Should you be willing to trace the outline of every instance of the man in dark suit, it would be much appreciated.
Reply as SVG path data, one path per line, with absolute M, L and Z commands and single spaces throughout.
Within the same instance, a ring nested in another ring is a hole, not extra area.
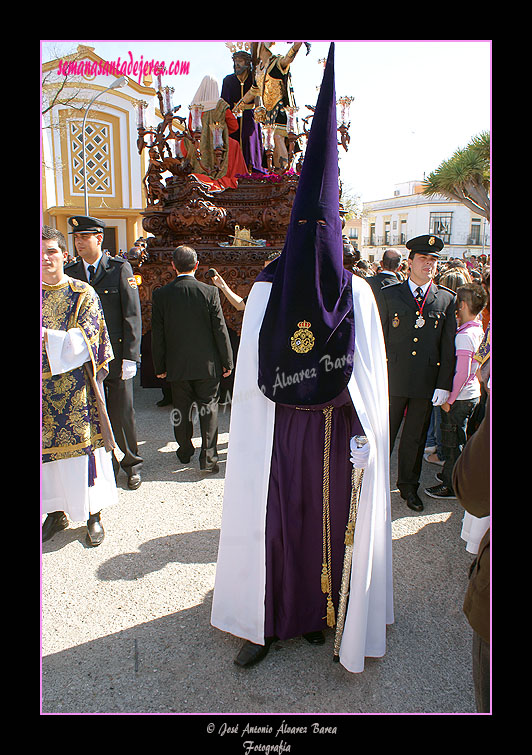
M 156 376 L 168 380 L 172 390 L 174 435 L 178 445 L 177 456 L 182 463 L 188 463 L 194 453 L 192 411 L 193 405 L 197 404 L 202 442 L 199 459 L 200 469 L 218 472 L 218 454 L 217 450 L 219 385 L 221 376 L 227 377 L 233 369 L 233 355 L 217 288 L 195 280 L 195 272 L 199 264 L 195 250 L 186 246 L 179 246 L 173 252 L 172 265 L 177 275 L 174 281 L 154 291 L 152 299 L 152 356 Z
M 380 293 L 383 287 L 390 285 L 398 284 L 400 281 L 395 272 L 398 268 L 401 262 L 401 253 L 394 249 L 386 249 L 381 260 L 381 270 L 376 274 L 365 279 L 372 289 L 378 305 Z
M 143 461 L 138 451 L 135 416 L 133 401 L 133 381 L 140 358 L 140 347 L 142 332 L 140 299 L 136 280 L 129 262 L 119 257 L 111 257 L 101 251 L 105 223 L 99 219 L 87 216 L 73 216 L 68 219 L 79 259 L 65 266 L 65 273 L 73 278 L 89 282 L 97 292 L 101 302 L 114 356 L 109 365 L 109 374 L 104 382 L 108 412 L 116 442 L 124 456 L 119 463 L 113 455 L 113 463 L 116 478 L 121 467 L 127 475 L 129 489 L 137 489 L 141 483 L 140 469 Z
M 387 353 L 390 409 L 390 454 L 402 421 L 405 416 L 398 453 L 398 488 L 408 507 L 416 511 L 423 511 L 423 504 L 417 493 L 425 441 L 433 405 L 438 406 L 445 402 L 452 387 L 455 364 L 456 296 L 452 290 L 436 285 L 433 281 L 443 241 L 435 236 L 425 235 L 410 240 L 405 245 L 410 251 L 410 277 L 398 285 L 387 286 L 380 291 L 380 311 Z

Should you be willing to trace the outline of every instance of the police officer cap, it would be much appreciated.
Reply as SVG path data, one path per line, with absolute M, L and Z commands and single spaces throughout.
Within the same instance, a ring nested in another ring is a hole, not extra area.
M 106 228 L 105 222 L 97 218 L 86 216 L 75 216 L 68 218 L 68 223 L 72 226 L 73 230 L 68 233 L 82 232 L 103 233 L 105 226 Z
M 405 244 L 406 248 L 410 250 L 410 258 L 416 253 L 432 255 L 437 258 L 441 257 L 439 253 L 444 246 L 444 242 L 439 238 L 433 235 L 422 235 L 409 240 Z

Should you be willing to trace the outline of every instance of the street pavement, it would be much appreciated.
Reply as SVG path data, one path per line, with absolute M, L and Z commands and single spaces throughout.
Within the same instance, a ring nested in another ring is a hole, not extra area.
M 220 407 L 220 471 L 215 475 L 198 470 L 198 452 L 186 466 L 177 461 L 170 417 L 171 407 L 156 407 L 162 391 L 142 388 L 135 377 L 135 401 L 138 436 L 143 457 L 142 486 L 130 492 L 124 472 L 119 476 L 119 504 L 104 510 L 101 518 L 107 534 L 101 546 L 92 549 L 85 545 L 86 523 L 74 523 L 42 545 L 42 714 L 203 714 L 198 718 L 219 745 L 234 736 L 235 752 L 242 752 L 246 715 L 303 716 L 308 725 L 318 716 L 338 714 L 345 725 L 345 714 L 475 714 L 471 666 L 472 632 L 461 610 L 472 557 L 460 536 L 463 509 L 457 500 L 437 501 L 420 492 L 426 509 L 418 514 L 408 509 L 395 487 L 396 453 L 391 458 L 392 516 L 395 623 L 387 629 L 387 653 L 382 659 L 367 659 L 364 673 L 352 674 L 333 660 L 333 630 L 327 630 L 325 646 L 312 646 L 301 638 L 276 643 L 262 663 L 245 671 L 232 662 L 243 642 L 210 626 L 210 616 L 221 516 L 231 406 Z M 438 467 L 423 461 L 421 489 L 434 484 Z M 237 714 L 238 733 L 229 731 L 230 714 Z M 284 733 L 275 731 L 270 738 L 279 745 Z M 194 445 L 200 447 L 199 425 L 196 420 Z M 327 732 L 318 741 L 327 746 Z

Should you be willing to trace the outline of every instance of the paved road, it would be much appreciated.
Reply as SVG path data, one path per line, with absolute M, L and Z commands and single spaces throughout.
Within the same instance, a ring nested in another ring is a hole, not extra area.
M 395 489 L 392 495 L 395 623 L 388 628 L 388 651 L 382 659 L 368 659 L 363 674 L 351 674 L 332 660 L 333 631 L 328 629 L 326 645 L 315 647 L 300 638 L 277 643 L 262 664 L 245 671 L 232 664 L 242 641 L 209 625 L 221 513 L 230 411 L 220 413 L 220 472 L 213 475 L 197 470 L 197 454 L 187 466 L 176 459 L 169 409 L 155 406 L 161 395 L 159 389 L 144 389 L 135 384 L 138 433 L 144 458 L 143 483 L 137 491 L 128 491 L 125 476 L 119 478 L 119 504 L 102 513 L 107 538 L 96 550 L 85 546 L 85 523 L 74 523 L 42 546 L 42 713 L 177 713 L 216 714 L 216 744 L 243 737 L 244 718 L 239 717 L 240 732 L 221 736 L 230 714 L 366 714 L 475 713 L 471 673 L 471 631 L 461 611 L 471 557 L 460 537 L 463 510 L 457 501 L 437 501 L 422 495 L 426 509 L 418 515 L 407 508 Z M 432 485 L 437 467 L 424 462 L 422 486 Z M 395 453 L 392 459 L 392 490 L 395 482 Z M 271 741 L 278 744 L 284 732 L 276 732 Z M 202 726 L 209 723 L 209 716 L 201 716 Z

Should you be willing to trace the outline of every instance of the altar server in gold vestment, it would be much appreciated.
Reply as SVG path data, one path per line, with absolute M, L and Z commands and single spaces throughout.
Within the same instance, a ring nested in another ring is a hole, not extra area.
M 100 509 L 118 502 L 111 456 L 115 444 L 106 410 L 102 384 L 108 371 L 107 366 L 113 354 L 99 298 L 92 287 L 87 283 L 70 278 L 64 272 L 67 250 L 65 237 L 57 230 L 44 225 L 42 234 L 42 514 L 48 514 L 43 524 L 42 540 L 48 540 L 57 532 L 67 527 L 70 520 L 87 522 L 87 543 L 91 546 L 101 545 L 105 533 L 100 519 Z

